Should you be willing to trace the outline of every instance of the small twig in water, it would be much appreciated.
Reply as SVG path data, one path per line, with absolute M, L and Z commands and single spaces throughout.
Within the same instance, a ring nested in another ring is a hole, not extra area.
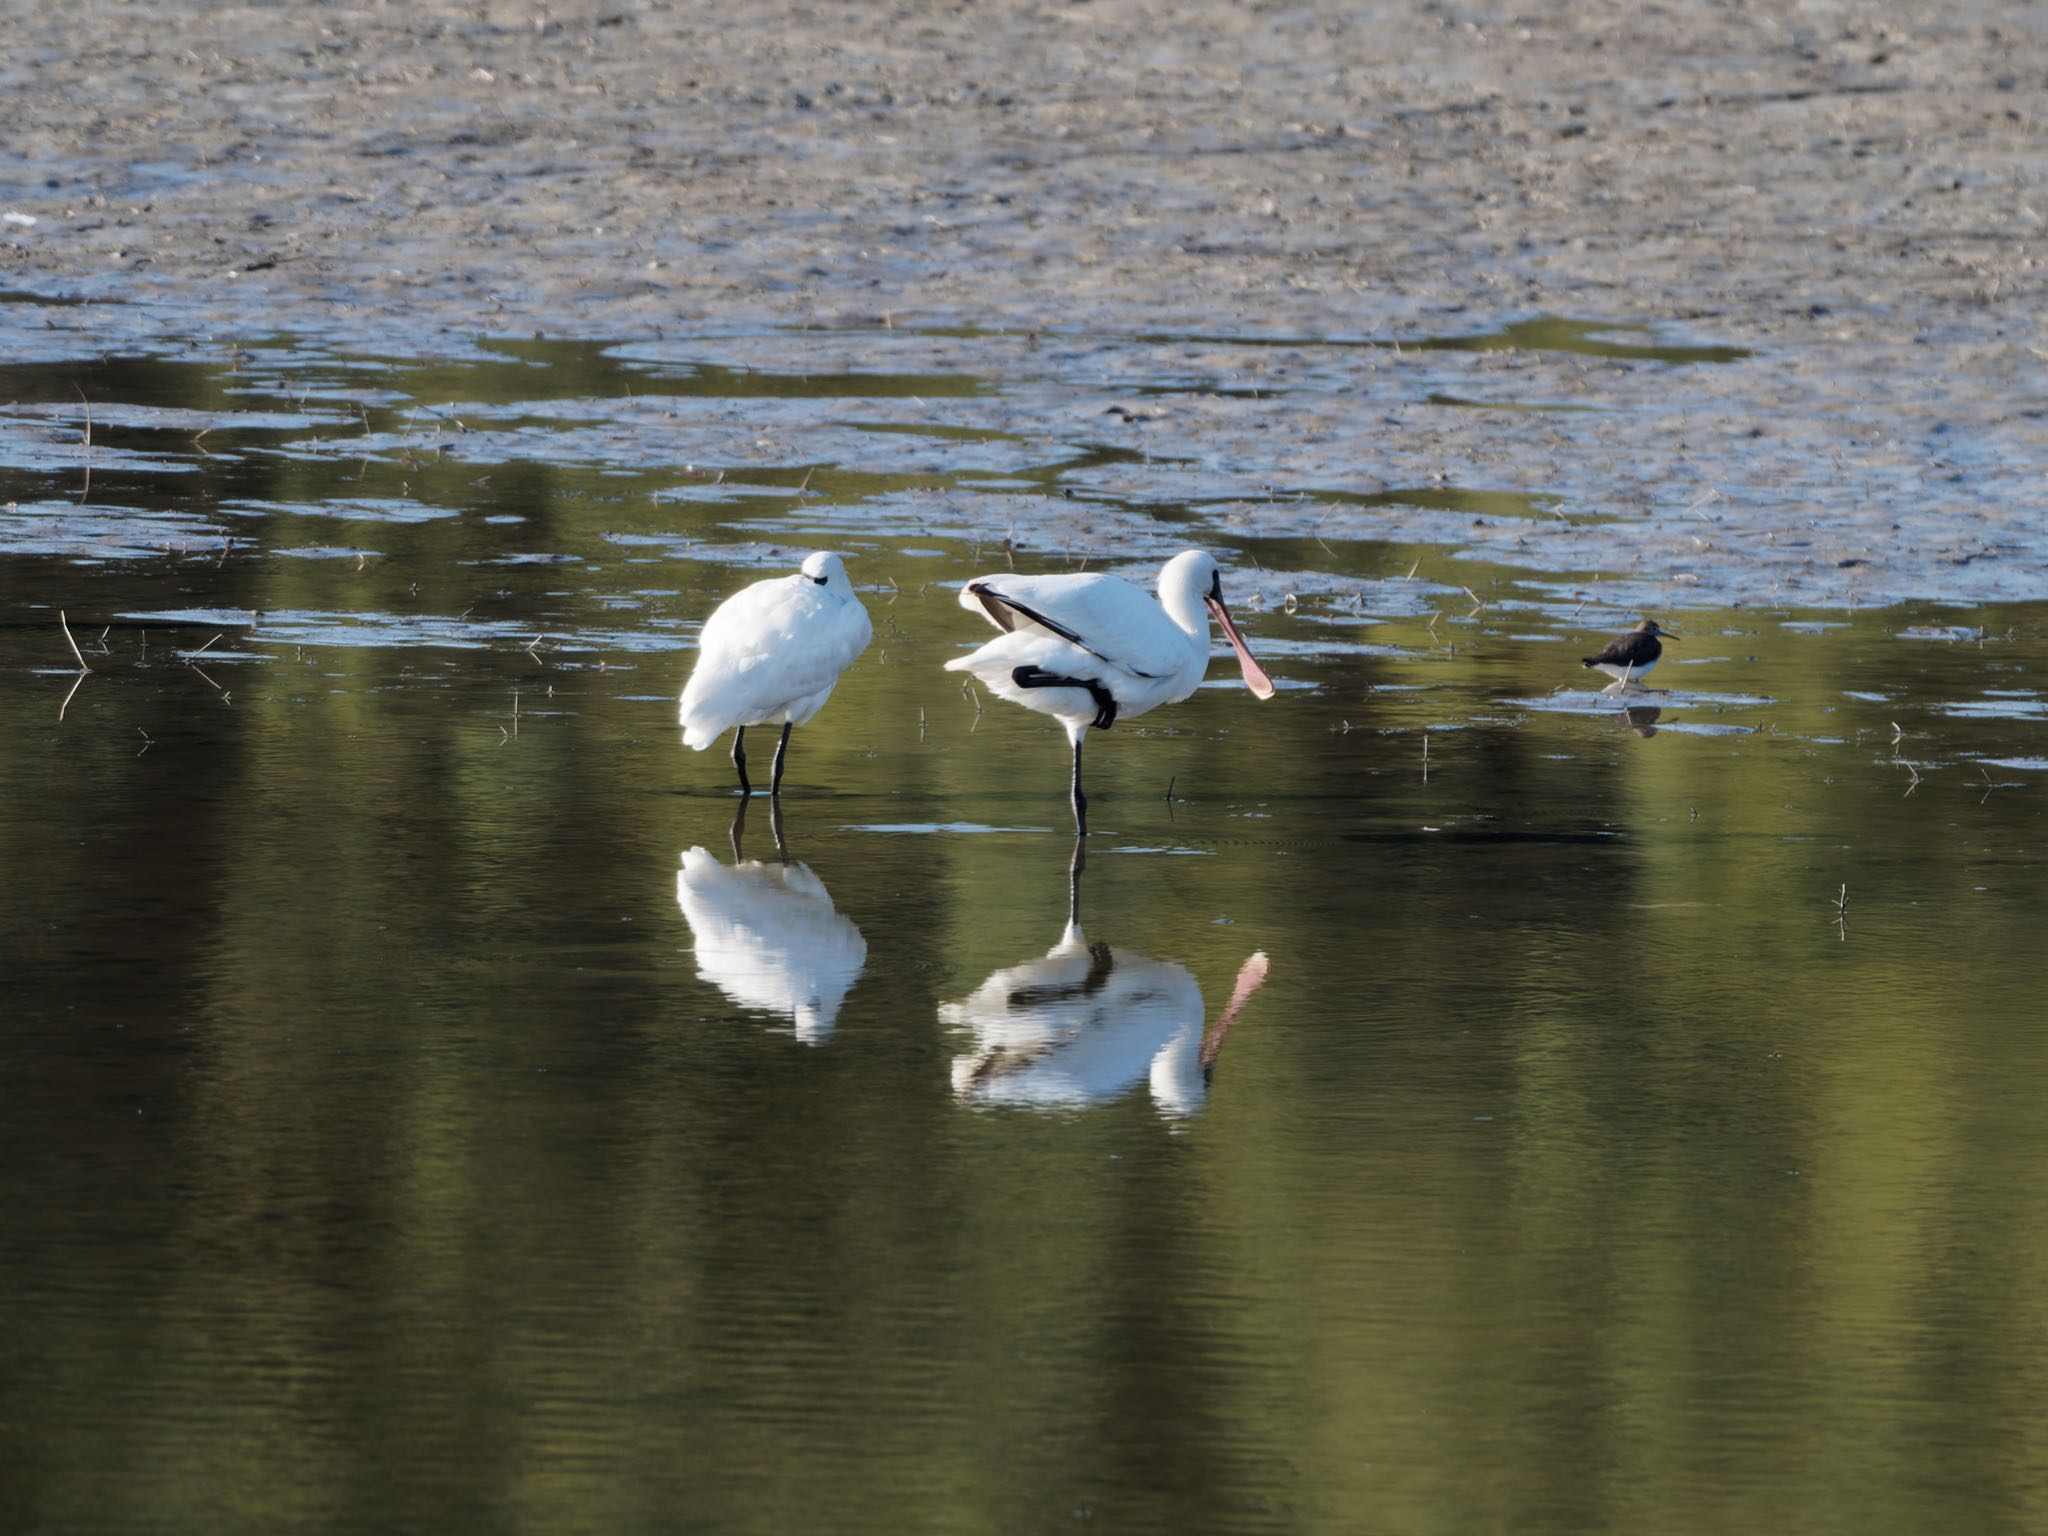
M 90 670 L 73 636 L 68 627 L 68 622 L 64 611 L 60 609 L 60 626 L 69 646 L 72 650 L 81 672 Z

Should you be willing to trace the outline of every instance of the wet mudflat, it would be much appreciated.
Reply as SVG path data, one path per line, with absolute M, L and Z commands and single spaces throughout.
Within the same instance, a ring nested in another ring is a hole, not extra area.
M 1257 471 L 1227 427 L 1236 367 L 1167 343 L 770 331 L 685 341 L 463 344 L 425 362 L 297 335 L 30 358 L 2 370 L 6 853 L 0 1416 L 7 1523 L 44 1528 L 1047 1529 L 2021 1530 L 2039 1522 L 2047 1448 L 2040 1121 L 2046 607 L 1968 585 L 1985 560 L 1886 606 L 1770 545 L 1693 574 L 1540 557 L 1539 529 L 1609 548 L 1629 508 L 1492 463 L 1451 475 Z M 939 670 L 980 632 L 948 586 L 981 569 L 1148 568 L 1186 542 L 1214 548 L 1278 698 L 1222 686 L 1090 740 L 1091 837 L 1076 891 L 1059 734 Z M 796 734 L 780 826 L 759 803 L 737 830 L 722 752 L 684 753 L 673 720 L 696 626 L 719 597 L 821 543 L 845 552 L 878 634 L 820 721 Z M 1590 332 L 1678 355 L 1527 364 L 1631 370 L 1522 394 L 1515 421 L 1631 423 L 1703 370 L 1747 367 L 1712 336 Z M 1366 349 L 1423 415 L 1468 412 L 1506 353 L 1447 344 Z M 1601 696 L 1575 659 L 1648 606 L 1682 633 L 1645 693 Z M 1179 401 L 1207 414 L 1168 451 L 1145 435 Z

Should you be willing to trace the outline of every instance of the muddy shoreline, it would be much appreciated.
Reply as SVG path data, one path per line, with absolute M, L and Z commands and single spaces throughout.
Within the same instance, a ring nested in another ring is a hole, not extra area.
M 739 367 L 963 372 L 991 383 L 986 398 L 891 402 L 892 418 L 1134 450 L 1118 494 L 1205 503 L 1220 526 L 1266 537 L 1423 539 L 1524 567 L 1607 576 L 1627 604 L 2007 602 L 2048 594 L 2048 539 L 2035 506 L 2045 451 L 2039 105 L 2048 70 L 2048 21 L 2018 5 L 1969 4 L 1914 26 L 1869 7 L 1383 6 L 1343 17 L 1289 6 L 803 7 L 200 8 L 141 33 L 129 7 L 89 4 L 9 14 L 0 59 L 18 175 L 0 199 L 0 288 L 44 302 L 0 305 L 11 362 L 299 336 L 388 356 L 430 357 L 533 333 L 644 343 Z M 1534 516 L 1486 517 L 1398 500 L 1399 491 L 1446 486 L 1543 498 Z M 1503 329 L 1546 315 L 1592 321 L 1594 348 Z M 1416 350 L 1464 337 L 1497 338 L 1471 350 Z M 1726 355 L 1666 362 L 1673 345 Z

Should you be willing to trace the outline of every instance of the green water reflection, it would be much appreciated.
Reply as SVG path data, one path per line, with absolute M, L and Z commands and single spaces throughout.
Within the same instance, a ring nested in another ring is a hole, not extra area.
M 2025 1531 L 2046 1520 L 2048 1305 L 2041 773 L 1980 764 L 2040 757 L 2042 609 L 1801 617 L 1693 611 L 1652 735 L 1581 688 L 1580 645 L 1610 628 L 1495 567 L 1460 569 L 1493 604 L 1368 622 L 1338 593 L 1245 619 L 1285 690 L 1267 705 L 1222 688 L 1092 740 L 1084 935 L 1180 1009 L 1089 1094 L 984 1095 L 971 999 L 1075 981 L 1013 974 L 1061 941 L 1070 896 L 1062 740 L 1022 712 L 976 707 L 938 665 L 977 633 L 943 587 L 865 580 L 878 643 L 792 750 L 782 865 L 759 807 L 735 861 L 723 754 L 682 751 L 673 724 L 691 620 L 755 573 L 667 552 L 634 565 L 607 535 L 668 518 L 711 538 L 727 512 L 619 501 L 591 472 L 505 464 L 482 485 L 411 487 L 446 517 L 379 527 L 375 561 L 283 558 L 305 533 L 286 513 L 253 518 L 229 558 L 0 563 L 15 627 L 0 630 L 6 1023 L 0 1031 L 0 1525 L 36 1530 L 747 1530 Z M 688 853 L 812 904 L 802 963 L 847 979 L 830 1017 L 732 980 L 677 893 Z M 151 491 L 166 513 L 231 471 L 262 499 L 396 493 L 405 466 L 256 458 Z M 291 613 L 461 616 L 478 648 L 264 627 Z M 1254 953 L 1269 962 L 1193 1099 L 1161 1094 L 1150 1062 L 1216 1026 Z M 1345 580 L 1398 578 L 1424 550 L 1347 546 Z M 94 667 L 58 719 L 70 667 L 52 610 L 65 606 Z M 971 573 L 969 546 L 930 539 L 935 581 Z M 479 564 L 537 548 L 566 564 Z

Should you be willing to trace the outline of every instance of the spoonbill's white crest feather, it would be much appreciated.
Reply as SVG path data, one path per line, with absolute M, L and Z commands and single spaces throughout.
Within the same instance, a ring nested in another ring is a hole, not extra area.
M 700 974 L 737 1005 L 791 1019 L 798 1039 L 816 1045 L 829 1038 L 844 998 L 863 969 L 867 946 L 857 926 L 836 910 L 822 881 L 804 864 L 767 864 L 754 860 L 726 867 L 704 848 L 686 850 L 677 879 L 677 901 L 693 935 Z
M 841 674 L 870 644 L 873 628 L 837 554 L 815 553 L 807 558 L 798 574 L 756 582 L 728 599 L 705 622 L 700 637 L 698 659 L 681 698 L 680 719 L 685 744 L 701 752 L 728 729 L 752 725 L 805 724 L 824 706 Z

